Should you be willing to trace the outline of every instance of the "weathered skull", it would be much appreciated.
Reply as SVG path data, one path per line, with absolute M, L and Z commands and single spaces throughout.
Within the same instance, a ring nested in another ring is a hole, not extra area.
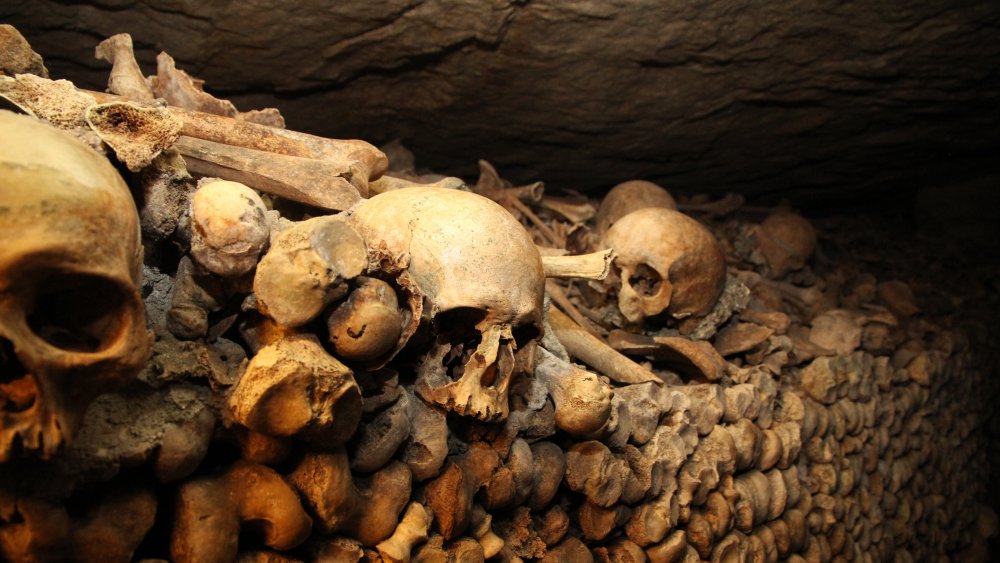
M 535 340 L 540 336 L 544 279 L 540 255 L 527 231 L 503 208 L 485 197 L 451 189 L 417 187 L 386 192 L 361 203 L 352 210 L 352 221 L 366 241 L 375 269 L 390 264 L 400 271 L 396 284 L 420 296 L 413 317 L 429 319 L 434 341 L 422 361 L 415 386 L 420 396 L 449 410 L 486 421 L 503 420 L 508 414 L 508 387 L 514 374 L 532 370 Z
M 676 209 L 676 202 L 669 192 L 657 184 L 642 180 L 630 180 L 621 183 L 610 189 L 602 200 L 595 217 L 595 228 L 599 234 L 605 233 L 612 224 L 624 216 L 636 210 L 649 207 L 659 207 L 671 209 Z
M 74 434 L 91 399 L 135 374 L 149 349 L 150 339 L 145 327 L 143 303 L 137 289 L 142 254 L 136 208 L 126 185 L 108 161 L 74 138 L 31 117 L 0 111 L 0 254 L 0 463 L 26 451 L 47 458 Z
M 675 319 L 705 315 L 713 308 L 725 285 L 725 259 L 719 242 L 709 230 L 695 220 L 677 211 L 664 208 L 645 208 L 630 213 L 613 224 L 605 235 L 602 245 L 613 248 L 617 254 L 616 263 L 620 272 L 620 287 L 618 293 L 618 308 L 628 321 L 636 323 L 665 312 Z

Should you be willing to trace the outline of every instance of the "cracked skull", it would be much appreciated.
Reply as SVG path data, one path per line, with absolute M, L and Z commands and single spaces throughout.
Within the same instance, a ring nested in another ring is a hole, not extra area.
M 143 303 L 137 289 L 142 254 L 136 209 L 128 188 L 109 162 L 74 138 L 31 117 L 0 111 L 0 220 L 0 360 L 0 463 L 27 452 L 47 459 L 74 434 L 88 405 L 98 394 L 135 375 L 151 344 L 145 327 Z
M 507 392 L 513 376 L 532 371 L 535 343 L 540 335 L 544 278 L 540 255 L 525 228 L 500 206 L 487 198 L 467 192 L 440 188 L 409 188 L 383 193 L 359 204 L 352 212 L 352 221 L 367 243 L 374 269 L 397 272 L 395 282 L 409 294 L 415 320 L 422 318 L 430 330 L 430 344 L 418 370 L 416 389 L 424 399 L 457 413 L 488 421 L 504 420 L 509 412 Z
M 647 318 L 666 313 L 675 319 L 703 316 L 713 308 L 725 285 L 725 259 L 719 242 L 709 230 L 695 220 L 677 211 L 664 208 L 644 208 L 628 214 L 613 224 L 605 234 L 604 245 L 613 248 L 617 254 L 616 263 L 619 272 L 618 307 L 624 317 L 632 323 L 641 323 Z

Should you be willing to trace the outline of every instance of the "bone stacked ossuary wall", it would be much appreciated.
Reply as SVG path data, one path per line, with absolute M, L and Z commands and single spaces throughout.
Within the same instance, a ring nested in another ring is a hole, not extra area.
M 677 198 L 651 182 L 625 181 L 600 202 L 569 192 L 553 196 L 541 182 L 514 187 L 484 160 L 476 183 L 417 170 L 405 147 L 325 139 L 286 130 L 277 111 L 245 112 L 211 96 L 163 54 L 155 76 L 144 77 L 123 34 L 98 45 L 97 56 L 114 63 L 108 93 L 87 92 L 47 77 L 43 63 L 12 28 L 4 28 L 0 96 L 20 113 L 0 111 L 0 234 L 0 497 L 0 556 L 13 561 L 115 560 L 238 561 L 697 561 L 986 560 L 998 523 L 988 500 L 990 406 L 997 396 L 995 338 L 977 312 L 997 301 L 984 285 L 978 309 L 967 309 L 923 257 L 872 247 L 859 231 L 894 237 L 892 226 L 835 218 L 813 223 L 792 210 L 746 206 L 741 198 Z

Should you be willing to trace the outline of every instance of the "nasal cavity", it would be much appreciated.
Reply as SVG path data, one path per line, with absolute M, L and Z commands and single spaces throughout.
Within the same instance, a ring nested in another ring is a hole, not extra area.
M 14 413 L 26 411 L 34 405 L 38 395 L 38 388 L 34 377 L 30 376 L 15 354 L 13 343 L 5 338 L 0 337 L 0 412 Z
M 0 386 L 22 378 L 27 375 L 27 371 L 16 356 L 13 343 L 6 338 L 0 337 Z

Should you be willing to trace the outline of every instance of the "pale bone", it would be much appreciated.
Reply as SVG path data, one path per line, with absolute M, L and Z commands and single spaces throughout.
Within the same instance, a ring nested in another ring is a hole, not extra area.
M 102 495 L 97 504 L 80 515 L 70 514 L 65 507 L 41 499 L 25 496 L 0 500 L 0 547 L 0 556 L 6 561 L 23 561 L 52 562 L 66 560 L 67 554 L 72 554 L 74 561 L 130 561 L 143 539 L 153 525 L 157 506 L 155 491 L 132 484 L 119 485 Z
M 571 445 L 566 454 L 566 472 L 565 483 L 571 490 L 584 494 L 590 502 L 599 507 L 608 508 L 618 502 L 623 492 L 630 470 L 626 461 L 616 456 L 601 442 L 592 440 Z
M 645 208 L 658 208 L 677 209 L 676 202 L 668 191 L 656 184 L 642 180 L 629 180 L 621 183 L 613 187 L 603 198 L 597 212 L 595 229 L 599 235 L 605 233 L 612 224 L 633 211 Z
M 73 84 L 67 80 L 51 80 L 30 74 L 22 74 L 14 77 L 0 76 L 0 96 L 23 112 L 70 132 L 95 149 L 100 146 L 100 140 L 90 131 L 85 118 L 86 109 L 95 104 L 93 97 L 77 90 Z
M 169 106 L 166 111 L 182 123 L 180 133 L 187 148 L 178 147 L 188 160 L 192 171 L 203 165 L 205 175 L 243 182 L 262 191 L 277 189 L 283 191 L 282 196 L 307 204 L 334 210 L 341 210 L 368 195 L 368 181 L 380 177 L 388 165 L 385 155 L 364 141 L 329 139 L 226 117 Z M 64 81 L 56 82 L 22 75 L 0 81 L 0 93 L 22 108 L 36 113 L 50 111 L 36 102 L 39 92 L 50 98 L 56 95 L 55 90 L 70 84 Z M 77 104 L 45 117 L 57 125 L 73 127 L 83 124 L 85 110 L 96 103 L 129 102 L 128 98 L 95 92 L 79 90 Z M 245 170 L 229 166 L 247 166 Z
M 469 189 L 465 182 L 459 178 L 455 177 L 446 177 L 434 182 L 417 182 L 396 176 L 390 173 L 386 173 L 379 178 L 369 183 L 369 196 L 372 196 L 393 190 L 410 188 L 415 187 L 432 187 L 448 189 L 465 190 Z
M 789 272 L 803 268 L 816 248 L 816 234 L 810 222 L 796 213 L 789 211 L 778 211 L 769 215 L 754 231 L 757 246 L 767 265 L 769 277 L 782 278 Z
M 623 353 L 650 356 L 689 380 L 700 381 L 718 381 L 728 371 L 728 364 L 709 342 L 701 340 L 695 340 L 682 336 L 670 336 L 666 335 L 650 336 L 635 334 L 615 329 L 608 335 L 608 342 L 613 349 Z
M 494 533 L 492 527 L 492 516 L 485 511 L 481 505 L 474 505 L 471 513 L 470 526 L 470 534 L 482 545 L 484 557 L 488 559 L 493 557 L 500 553 L 505 544 L 504 540 Z
M 566 461 L 564 451 L 552 442 L 541 441 L 531 444 L 532 457 L 534 465 L 534 475 L 530 495 L 527 500 L 527 505 L 533 510 L 540 510 L 549 504 L 555 497 L 558 492 L 566 471 Z
M 200 176 L 222 178 L 241 182 L 267 193 L 327 210 L 338 211 L 347 209 L 362 199 L 355 186 L 348 183 L 342 162 L 287 155 L 228 144 L 181 135 L 174 146 L 185 158 L 189 171 Z
M 122 33 L 111 36 L 99 43 L 95 50 L 95 57 L 113 64 L 109 77 L 108 89 L 111 93 L 129 98 L 137 102 L 150 103 L 154 101 L 155 97 L 134 57 L 132 37 L 126 33 Z
M 255 267 L 270 238 L 270 223 L 264 202 L 255 191 L 237 182 L 218 180 L 202 183 L 192 196 L 190 206 L 191 238 L 191 254 L 196 261 L 212 273 L 224 277 L 237 277 L 248 273 Z
M 0 111 L 0 127 L 5 133 L 0 139 L 0 206 L 8 210 L 0 219 L 0 285 L 5 289 L 0 304 L 0 369 L 5 373 L 0 388 L 0 463 L 10 460 L 15 441 L 22 452 L 48 458 L 73 437 L 90 402 L 100 394 L 132 379 L 144 362 L 150 346 L 143 305 L 137 286 L 140 277 L 142 252 L 137 213 L 127 185 L 105 159 L 69 135 L 30 117 Z
M 604 250 L 582 255 L 562 256 L 542 256 L 542 263 L 545 276 L 549 278 L 577 278 L 597 280 L 602 280 L 606 278 L 610 270 L 611 263 L 615 256 L 613 249 L 609 248 Z
M 345 533 L 369 548 L 390 537 L 397 527 L 401 511 L 410 499 L 411 487 L 411 474 L 406 465 L 395 461 L 370 477 L 356 482 L 350 471 L 347 455 L 343 448 L 335 448 L 327 453 L 307 453 L 299 464 L 289 476 L 289 480 L 302 497 L 304 502 L 316 519 L 318 528 L 324 533 Z
M 279 195 L 311 205 L 333 210 L 341 210 L 368 195 L 368 181 L 382 175 L 387 165 L 386 156 L 365 141 L 330 139 L 206 113 L 170 107 L 169 112 L 183 122 L 180 141 L 188 148 L 178 147 L 194 172 L 201 166 L 213 172 L 204 175 L 241 181 L 263 191 L 277 189 L 283 191 Z M 100 102 L 117 101 L 116 97 L 93 92 L 86 93 Z M 249 168 L 230 168 L 243 165 Z M 224 176 L 230 172 L 234 177 Z
M 314 336 L 292 334 L 279 339 L 259 350 L 250 362 L 229 396 L 227 403 L 234 420 L 254 431 L 273 436 L 296 437 L 328 447 L 345 443 L 352 436 L 360 421 L 362 405 L 360 390 L 351 371 L 326 352 Z
M 559 341 L 563 344 L 570 355 L 589 365 L 602 374 L 619 383 L 633 384 L 647 382 L 661 382 L 660 378 L 614 349 L 600 339 L 587 332 L 556 308 L 552 307 L 548 313 L 548 320 Z
M 367 251 L 363 240 L 342 215 L 319 217 L 300 222 L 282 232 L 276 237 L 258 265 L 254 280 L 254 290 L 259 310 L 282 325 L 292 327 L 303 325 L 319 315 L 326 306 L 348 293 L 347 282 L 361 274 L 368 265 Z
M 413 188 L 386 192 L 361 203 L 351 210 L 350 219 L 369 247 L 370 270 L 395 275 L 397 282 L 409 296 L 413 322 L 400 339 L 404 343 L 413 333 L 421 317 L 430 318 L 436 339 L 420 364 L 415 388 L 422 398 L 453 412 L 487 421 L 505 420 L 509 412 L 507 390 L 514 375 L 532 367 L 536 340 L 541 333 L 544 280 L 540 254 L 523 226 L 495 202 L 472 193 L 436 188 Z M 446 362 L 448 355 L 457 355 L 457 360 Z M 429 310 L 422 311 L 423 301 L 429 302 Z
M 539 359 L 534 373 L 547 387 L 555 405 L 555 422 L 558 427 L 572 436 L 580 436 L 594 433 L 604 426 L 611 414 L 611 388 L 594 374 L 559 359 L 543 348 L 539 348 L 537 352 Z
M 178 490 L 175 526 L 173 530 L 170 545 L 171 560 L 183 563 L 188 562 L 208 563 L 232 561 L 236 558 L 241 525 L 245 522 L 263 522 L 268 525 L 259 528 L 263 534 L 262 543 L 279 551 L 291 549 L 301 544 L 309 535 L 312 529 L 312 521 L 303 509 L 295 492 L 281 476 L 269 468 L 244 462 L 238 462 L 222 475 L 217 477 L 204 477 L 184 483 Z
M 111 102 L 105 104 L 91 105 L 86 109 L 85 118 L 87 125 L 99 136 L 101 140 L 114 150 L 116 156 L 131 172 L 138 172 L 147 166 L 163 151 L 173 146 L 178 138 L 183 123 L 163 108 L 142 106 L 133 103 Z
M 674 319 L 704 316 L 710 312 L 724 289 L 726 280 L 726 264 L 720 243 L 710 231 L 699 222 L 679 212 L 663 208 L 645 208 L 633 212 L 619 219 L 603 236 L 602 246 L 613 248 L 618 255 L 615 262 L 619 270 L 618 308 L 630 323 L 641 323 L 647 318 L 665 313 Z
M 356 279 L 355 285 L 346 300 L 332 309 L 326 320 L 330 341 L 338 356 L 348 361 L 370 362 L 387 355 L 397 346 L 404 327 L 407 323 L 406 314 L 400 307 L 395 289 L 386 282 L 375 278 L 362 276 Z
M 176 68 L 174 59 L 164 51 L 157 55 L 157 73 L 152 82 L 156 97 L 164 99 L 169 105 L 229 117 L 236 117 L 238 112 L 233 104 L 227 100 L 218 99 L 204 92 L 199 81 L 192 78 L 183 71 Z M 116 94 L 127 96 L 127 94 L 111 91 Z
M 385 563 L 405 563 L 410 561 L 411 554 L 415 546 L 427 540 L 433 516 L 427 508 L 416 502 L 411 502 L 405 510 L 396 529 L 390 537 L 380 542 L 376 546 L 379 555 Z

